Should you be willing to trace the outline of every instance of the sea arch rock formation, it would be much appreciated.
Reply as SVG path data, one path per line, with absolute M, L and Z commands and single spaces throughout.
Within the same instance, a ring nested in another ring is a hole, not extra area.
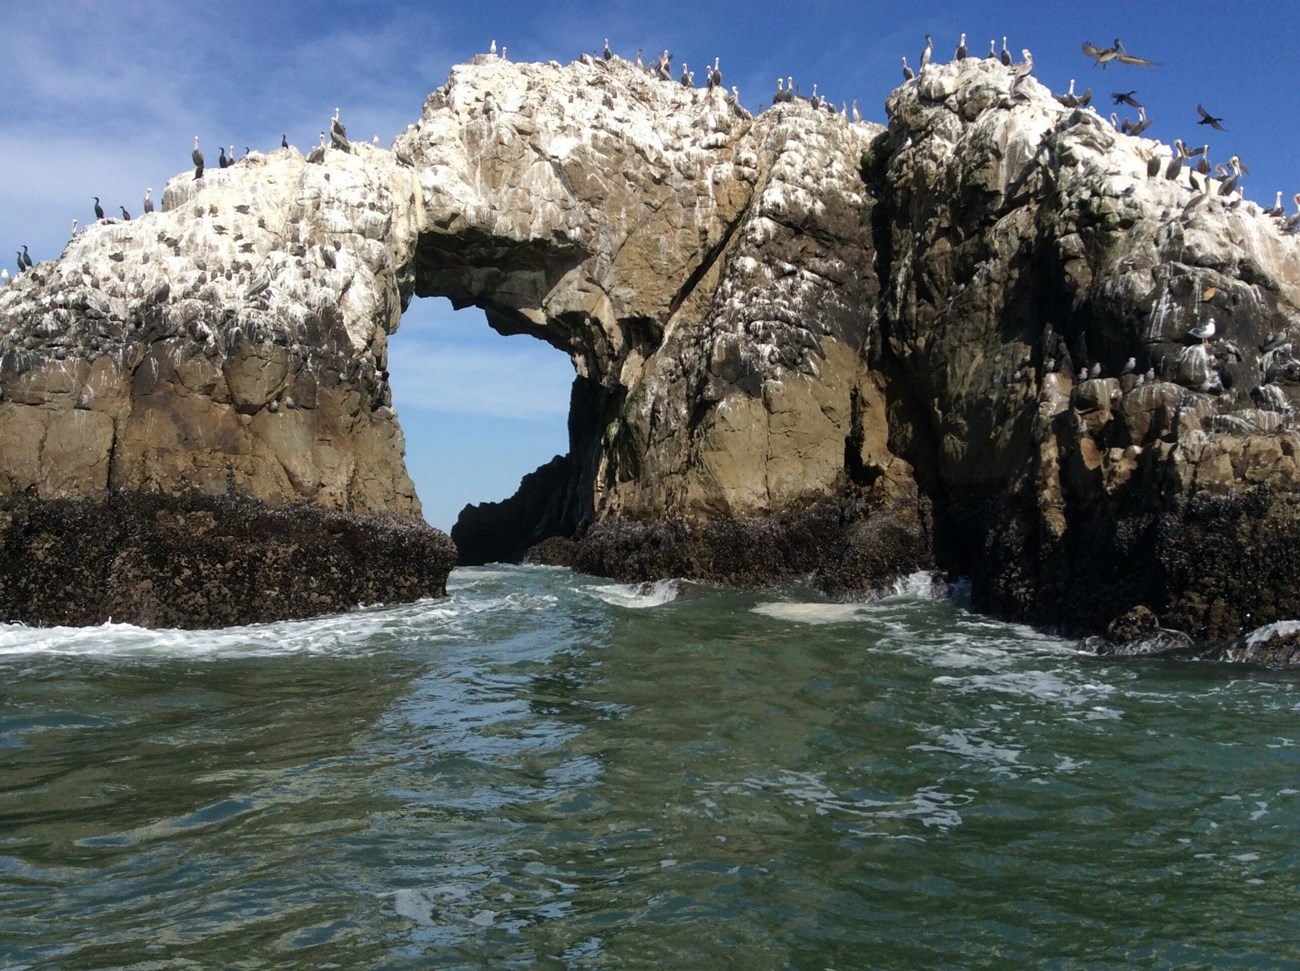
M 390 150 L 359 144 L 312 162 L 290 148 L 170 182 L 160 214 L 95 224 L 0 295 L 0 481 L 21 524 L 27 504 L 160 493 L 182 503 L 208 496 L 418 522 L 387 378 L 388 339 L 412 297 L 438 294 L 483 309 L 498 332 L 532 334 L 570 355 L 575 367 L 569 454 L 531 478 L 511 502 L 467 510 L 457 528 L 463 554 L 557 541 L 580 568 L 631 579 L 680 574 L 751 584 L 815 572 L 828 591 L 852 594 L 929 565 L 970 575 L 977 607 L 1078 631 L 1171 629 L 1219 641 L 1295 612 L 1295 448 L 1297 247 L 1274 220 L 1208 178 L 1197 187 L 1146 174 L 1166 146 L 1117 133 L 1091 111 L 1064 108 L 1041 86 L 983 58 L 930 67 L 890 96 L 888 127 L 858 122 L 796 97 L 752 117 L 728 93 L 668 83 L 621 59 L 523 65 L 484 55 L 456 68 Z M 1213 343 L 1186 337 L 1213 316 L 1220 331 Z M 1265 549 L 1267 583 L 1245 582 Z

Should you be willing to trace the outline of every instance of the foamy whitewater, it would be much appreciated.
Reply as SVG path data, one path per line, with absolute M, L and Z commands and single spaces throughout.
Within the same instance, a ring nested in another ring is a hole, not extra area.
M 1300 693 L 1297 674 L 1187 662 L 1097 659 L 1058 638 L 970 613 L 965 592 L 920 573 L 870 602 L 831 603 L 807 586 L 743 593 L 677 581 L 625 586 L 555 568 L 494 567 L 453 572 L 448 598 L 298 622 L 203 632 L 151 631 L 116 624 L 90 629 L 0 629 L 0 967 L 340 966 L 345 967 L 868 967 L 1145 966 L 1278 967 L 1300 962 L 1293 924 L 1300 901 Z

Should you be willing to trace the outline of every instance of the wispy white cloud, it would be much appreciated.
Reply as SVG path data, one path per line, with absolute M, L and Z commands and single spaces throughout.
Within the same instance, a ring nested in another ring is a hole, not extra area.
M 404 419 L 416 411 L 509 418 L 522 421 L 553 423 L 567 416 L 570 389 L 574 376 L 573 366 L 565 355 L 533 339 L 520 336 L 509 338 L 472 336 L 461 343 L 443 340 L 401 330 L 389 340 L 389 370 L 396 408 Z M 486 333 L 487 322 L 480 323 Z

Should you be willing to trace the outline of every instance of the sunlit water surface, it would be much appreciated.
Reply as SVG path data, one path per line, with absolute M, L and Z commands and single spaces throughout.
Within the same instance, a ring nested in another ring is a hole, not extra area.
M 1208 664 L 1099 660 L 1076 653 L 1071 643 L 974 615 L 921 579 L 895 596 L 867 604 L 829 604 L 805 588 L 748 594 L 671 583 L 629 588 L 551 568 L 492 568 L 453 572 L 449 598 L 310 621 L 208 632 L 0 627 L 0 967 L 787 968 L 1082 966 L 1280 967 L 1300 964 L 1300 676 Z

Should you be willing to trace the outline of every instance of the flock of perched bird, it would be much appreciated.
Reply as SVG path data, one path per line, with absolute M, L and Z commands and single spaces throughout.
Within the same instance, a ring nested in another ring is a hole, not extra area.
M 1154 154 L 1148 160 L 1148 175 L 1177 179 L 1186 162 L 1191 187 L 1207 196 L 1210 191 L 1210 171 L 1219 177 L 1218 194 L 1228 197 L 1238 190 L 1240 178 L 1250 172 L 1235 154 L 1226 163 L 1210 166 L 1208 143 L 1197 149 L 1188 147 L 1181 139 L 1175 139 L 1168 163 Z M 1155 67 L 1157 62 L 1132 54 L 1117 37 L 1111 47 L 1098 47 L 1085 40 L 1081 50 L 1095 65 L 1105 68 L 1112 63 L 1141 67 Z M 1012 96 L 1021 96 L 1020 86 L 1033 72 L 1033 54 L 1027 49 L 1021 50 L 1021 60 L 1014 60 L 1003 35 L 1000 51 L 995 40 L 990 38 L 988 56 L 1013 70 Z M 1141 135 L 1152 125 L 1144 104 L 1136 98 L 1137 90 L 1112 92 L 1113 103 L 1137 109 L 1137 120 L 1121 119 L 1112 111 L 1108 120 L 1123 134 Z M 807 98 L 797 91 L 792 76 L 777 79 L 772 105 L 799 100 L 810 102 L 813 107 L 837 113 L 836 105 L 818 92 L 816 83 Z M 320 132 L 320 143 L 307 154 L 307 162 L 322 163 L 326 150 L 352 151 L 337 107 L 330 123 L 328 140 L 324 131 Z M 636 52 L 636 65 L 658 79 L 670 81 L 673 56 L 667 48 L 646 64 L 643 49 Z M 1300 193 L 1294 196 L 1298 213 L 1288 217 L 1284 214 L 1280 190 L 1273 206 L 1263 211 L 1283 221 L 1284 232 L 1300 234 Z M 1089 108 L 1093 96 L 1090 88 L 1076 95 L 1074 78 L 1065 94 L 1055 96 L 1067 108 Z M 711 90 L 723 88 L 719 57 L 706 67 L 706 87 Z M 1198 124 L 1226 132 L 1222 120 L 1197 103 Z M 196 179 L 202 179 L 206 163 L 196 134 L 191 155 Z M 933 61 L 934 44 L 928 33 L 918 62 L 921 72 Z M 234 146 L 220 148 L 218 164 L 223 169 L 236 164 Z M 838 112 L 858 123 L 861 119 L 856 97 L 850 107 L 841 101 Z M 17 266 L 20 273 L 34 265 L 25 244 L 17 254 Z M 694 87 L 694 74 L 683 61 L 678 82 L 684 86 Z M 961 34 L 953 56 L 958 61 L 969 57 L 965 33 Z M 901 58 L 904 81 L 910 81 L 917 75 L 905 56 Z M 734 86 L 723 95 L 740 111 L 738 88 Z M 143 212 L 153 212 L 152 188 L 147 188 L 143 201 Z M 506 49 L 503 45 L 498 56 L 496 41 L 492 39 L 488 54 L 506 59 Z M 98 196 L 94 197 L 95 220 L 106 218 Z M 615 57 L 606 37 L 601 57 L 607 62 Z M 132 218 L 124 206 L 119 206 L 122 222 Z M 0 271 L 0 282 L 9 282 L 8 270 Z M 289 149 L 288 138 L 282 134 L 281 149 Z M 79 222 L 73 219 L 71 232 L 75 236 Z M 1204 185 L 1198 184 L 1194 172 L 1204 177 Z
M 1196 194 L 1188 204 L 1189 209 L 1203 202 L 1213 192 L 1239 206 L 1244 200 L 1239 181 L 1250 172 L 1238 155 L 1232 155 L 1226 163 L 1210 164 L 1208 142 L 1195 149 L 1176 137 L 1169 158 L 1153 153 L 1148 154 L 1148 177 L 1176 180 L 1186 167 L 1189 185 Z M 1099 47 L 1086 40 L 1081 50 L 1097 66 L 1105 68 L 1112 63 L 1141 67 L 1157 67 L 1158 62 L 1130 53 L 1117 37 L 1111 47 Z M 1112 104 L 1135 108 L 1139 114 L 1136 120 L 1122 119 L 1112 110 L 1108 120 L 1121 133 L 1136 136 L 1143 134 L 1154 122 L 1146 114 L 1145 105 L 1136 98 L 1137 90 L 1111 92 Z M 1023 96 L 1020 85 L 1033 71 L 1033 54 L 1027 49 L 1022 50 L 1020 62 L 1014 61 L 1004 35 L 1000 51 L 994 38 L 990 40 L 988 58 L 999 61 L 1014 72 L 1012 96 Z M 1283 233 L 1300 236 L 1300 192 L 1292 196 L 1298 211 L 1288 216 L 1283 206 L 1283 193 L 1279 190 L 1273 205 L 1261 211 L 1279 221 Z M 1066 108 L 1087 108 L 1093 100 L 1092 88 L 1076 94 L 1075 80 L 1071 79 L 1066 93 L 1054 96 Z M 1197 124 L 1222 132 L 1226 131 L 1223 118 L 1215 115 L 1199 102 L 1196 106 Z M 932 62 L 934 48 L 931 35 L 927 34 L 919 62 L 922 70 Z M 954 60 L 965 60 L 969 55 L 964 32 L 954 51 Z M 901 60 L 904 82 L 913 80 L 917 75 L 904 56 Z M 1218 180 L 1216 187 L 1210 176 Z M 782 90 L 778 81 L 778 96 Z

